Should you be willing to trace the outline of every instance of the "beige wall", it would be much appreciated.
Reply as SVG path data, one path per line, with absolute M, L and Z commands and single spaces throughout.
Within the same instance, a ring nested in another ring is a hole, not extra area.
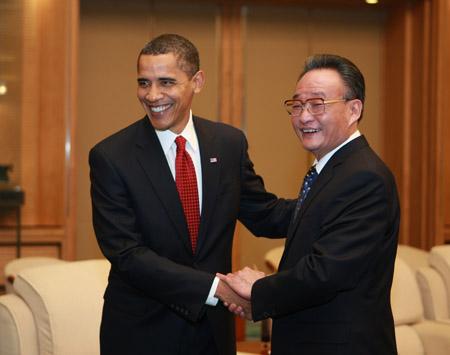
M 348 56 L 360 67 L 366 76 L 368 97 L 365 115 L 361 128 L 377 151 L 381 146 L 380 87 L 383 14 L 360 10 L 348 11 L 309 10 L 292 7 L 249 7 L 245 16 L 244 69 L 245 90 L 243 127 L 249 139 L 251 155 L 257 171 L 264 177 L 268 189 L 282 196 L 295 197 L 304 174 L 311 159 L 302 149 L 291 128 L 289 119 L 282 106 L 282 101 L 292 95 L 296 79 L 306 55 L 318 52 L 332 52 Z M 194 113 L 216 120 L 218 108 L 219 41 L 218 12 L 216 6 L 185 4 L 181 2 L 166 1 L 164 5 L 135 0 L 126 2 L 115 0 L 112 8 L 102 6 L 112 1 L 81 1 L 80 66 L 79 113 L 76 144 L 77 160 L 77 256 L 81 259 L 100 256 L 91 225 L 87 155 L 90 147 L 102 138 L 134 121 L 143 114 L 135 96 L 135 65 L 137 52 L 155 33 L 176 32 L 188 37 L 199 47 L 203 69 L 207 75 L 207 87 L 195 100 Z M 252 238 L 241 226 L 238 233 L 242 245 L 240 265 L 255 265 L 264 270 L 263 254 L 270 248 L 283 242 Z

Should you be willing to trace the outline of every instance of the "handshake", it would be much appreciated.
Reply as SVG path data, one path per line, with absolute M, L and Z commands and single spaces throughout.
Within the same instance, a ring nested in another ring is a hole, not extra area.
M 234 273 L 229 273 L 226 275 L 218 273 L 215 275 L 220 279 L 215 296 L 219 298 L 229 310 L 231 312 L 243 318 L 250 320 L 252 320 L 251 297 L 251 293 L 253 285 L 256 281 L 264 277 L 266 273 L 246 267 L 245 268 Z

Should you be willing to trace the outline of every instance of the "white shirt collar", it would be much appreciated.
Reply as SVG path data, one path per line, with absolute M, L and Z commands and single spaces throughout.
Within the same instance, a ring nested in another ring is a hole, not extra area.
M 179 135 L 183 136 L 194 152 L 198 152 L 199 147 L 197 138 L 193 122 L 192 115 L 192 110 L 189 114 L 189 119 L 187 124 L 183 131 Z M 157 135 L 165 155 L 170 150 L 175 140 L 178 135 L 168 129 L 163 131 L 154 129 Z
M 318 174 L 319 174 L 326 164 L 335 153 L 346 144 L 360 136 L 361 136 L 360 130 L 356 130 L 349 138 L 337 147 L 331 151 L 326 154 L 318 161 L 315 158 L 313 165 L 315 165 L 316 170 Z

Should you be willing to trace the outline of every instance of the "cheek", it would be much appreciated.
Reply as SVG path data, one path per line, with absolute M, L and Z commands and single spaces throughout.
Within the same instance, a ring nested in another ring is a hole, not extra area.
M 137 96 L 139 100 L 144 100 L 146 95 L 145 91 L 141 89 L 138 88 L 137 91 Z

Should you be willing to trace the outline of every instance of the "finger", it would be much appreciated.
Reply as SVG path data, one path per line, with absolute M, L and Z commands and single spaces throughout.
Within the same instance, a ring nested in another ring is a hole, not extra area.
M 222 274 L 220 273 L 216 273 L 216 275 L 219 279 L 223 281 L 227 281 L 227 275 Z
M 235 311 L 237 307 L 237 305 L 235 304 L 229 304 L 228 306 L 228 310 L 231 312 L 235 313 Z

